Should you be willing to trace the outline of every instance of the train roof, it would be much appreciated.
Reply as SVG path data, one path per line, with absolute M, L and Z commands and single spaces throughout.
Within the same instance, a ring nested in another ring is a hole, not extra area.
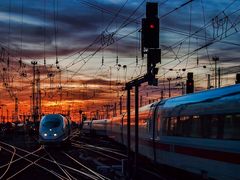
M 139 108 L 139 112 L 141 112 L 151 109 L 154 105 L 156 103 L 153 103 L 146 105 Z
M 205 114 L 210 113 L 208 114 L 219 113 L 224 113 L 224 111 L 229 111 L 238 113 L 240 111 L 238 107 L 239 107 L 240 103 L 240 84 L 236 84 L 238 85 L 234 85 L 221 88 L 204 91 L 199 92 L 182 96 L 176 97 L 166 100 L 163 106 L 161 107 L 167 112 L 168 116 L 179 115 L 192 115 L 197 113 L 200 114 Z
M 43 119 L 47 120 L 54 119 L 52 118 L 57 119 L 63 119 L 63 116 L 60 114 L 48 114 L 42 117 L 42 121 Z
M 108 121 L 110 121 L 110 119 L 99 119 L 97 120 L 92 120 L 93 125 L 94 124 L 98 124 L 105 123 Z
M 182 96 L 171 98 L 166 101 L 164 105 L 165 108 L 170 107 L 177 106 L 183 104 L 195 103 L 205 101 L 210 101 L 214 99 L 219 98 L 226 96 L 240 93 L 240 84 L 236 84 L 238 85 L 234 85 L 221 88 L 213 89 L 199 92 Z

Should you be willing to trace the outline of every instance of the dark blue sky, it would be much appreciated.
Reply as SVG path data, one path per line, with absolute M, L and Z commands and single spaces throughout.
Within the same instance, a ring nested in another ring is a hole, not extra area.
M 59 0 L 41 0 L 37 1 L 27 0 L 10 0 L 5 0 L 0 2 L 1 42 L 3 46 L 7 46 L 9 40 L 11 49 L 16 50 L 21 48 L 21 38 L 22 40 L 22 47 L 25 53 L 33 54 L 39 59 L 42 55 L 44 39 L 45 39 L 46 51 L 51 52 L 54 56 L 55 36 L 55 30 L 57 31 L 56 38 L 57 45 L 59 49 L 59 55 L 66 55 L 76 50 L 80 50 L 90 44 L 96 37 L 100 35 L 120 8 L 126 1 L 126 4 L 117 17 L 107 30 L 106 34 L 113 32 L 120 27 L 122 23 L 138 8 L 138 9 L 129 20 L 139 17 L 137 20 L 120 29 L 114 38 L 115 39 L 127 34 L 136 29 L 140 29 L 141 16 L 145 11 L 145 2 L 130 0 L 113 1 L 109 0 L 103 1 Z M 210 22 L 217 14 L 219 19 L 229 15 L 228 20 L 224 25 L 213 28 L 213 23 L 208 24 L 206 32 L 208 38 L 212 38 L 216 32 L 220 33 L 231 25 L 231 22 L 236 23 L 235 19 L 239 16 L 239 12 L 234 13 L 240 6 L 240 2 L 232 0 L 195 0 L 185 6 L 173 12 L 161 19 L 161 29 L 160 36 L 162 46 L 168 46 L 178 42 L 186 36 L 196 31 L 204 25 L 204 18 L 206 23 Z M 188 0 L 159 0 L 159 15 L 160 17 L 184 4 Z M 119 42 L 119 51 L 128 55 L 132 54 L 129 50 L 129 46 L 136 46 L 135 40 L 137 35 L 133 34 L 133 37 L 127 37 Z M 217 45 L 213 47 L 208 47 L 213 49 L 216 55 L 222 56 L 222 50 L 229 48 L 235 52 L 236 45 L 233 48 L 226 43 L 216 43 Z M 190 49 L 193 50 L 197 39 L 200 45 L 203 44 L 202 40 L 205 35 L 205 28 L 190 39 Z M 229 41 L 232 43 L 238 43 L 237 34 L 228 38 L 224 37 L 224 41 Z M 182 54 L 185 54 L 184 50 L 188 49 L 188 39 L 186 39 L 187 44 L 183 43 L 184 49 L 180 49 Z M 116 48 L 108 48 L 114 53 Z M 10 20 L 10 33 L 9 30 L 9 18 Z M 94 46 L 92 50 L 96 50 Z M 139 9 L 138 6 L 142 3 Z M 44 35 L 44 28 L 46 31 Z M 229 7 L 232 2 L 233 4 Z M 224 12 L 222 11 L 227 8 Z
M 108 71 L 110 66 L 113 67 L 113 78 L 123 80 L 125 76 L 129 79 L 144 73 L 146 68 L 141 66 L 147 63 L 140 58 L 139 43 L 139 31 L 141 28 L 141 18 L 145 16 L 145 7 L 146 1 L 134 0 L 100 0 L 40 0 L 36 1 L 30 0 L 2 0 L 0 3 L 0 45 L 6 49 L 9 49 L 10 54 L 16 59 L 22 58 L 22 61 L 29 64 L 33 58 L 43 64 L 44 54 L 46 59 L 47 65 L 54 65 L 57 57 L 61 70 L 68 70 L 75 76 L 86 76 L 90 79 L 94 77 L 99 76 L 109 79 Z M 185 76 L 186 74 L 177 71 L 182 68 L 186 68 L 199 74 L 199 78 L 206 78 L 204 74 L 213 73 L 212 56 L 220 56 L 219 66 L 224 67 L 239 66 L 239 43 L 240 1 L 236 0 L 194 0 L 190 2 L 187 0 L 160 0 L 147 2 L 159 2 L 160 32 L 160 41 L 162 52 L 162 62 L 158 76 L 162 78 L 167 76 L 174 77 L 178 74 Z M 118 55 L 118 63 L 122 65 L 127 65 L 129 71 L 125 72 L 116 66 L 116 58 Z M 174 72 L 168 72 L 169 68 L 173 68 Z M 138 56 L 139 61 L 136 65 L 136 56 Z M 104 66 L 102 66 L 102 57 L 104 57 Z M 105 47 L 108 43 L 113 45 Z M 204 66 L 208 67 L 205 69 L 201 68 Z M 100 49 L 104 46 L 104 50 Z M 228 68 L 225 73 L 228 73 Z

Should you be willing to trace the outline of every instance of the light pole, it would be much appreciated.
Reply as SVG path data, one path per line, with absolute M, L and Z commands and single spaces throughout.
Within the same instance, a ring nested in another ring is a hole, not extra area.
M 170 86 L 171 78 L 167 78 L 169 87 L 168 86 L 169 93 L 169 97 L 171 97 L 171 91 Z
M 3 109 L 4 111 L 3 107 L 6 106 L 5 104 L 1 104 L 0 106 L 1 110 L 1 119 L 2 123 L 5 123 L 5 119 L 3 115 Z
M 219 57 L 215 57 L 217 56 L 213 57 L 212 59 L 215 63 L 215 88 L 217 88 L 217 61 L 219 61 Z
M 0 106 L 1 110 L 1 119 L 2 123 L 4 123 L 3 120 L 3 106 L 2 105 Z

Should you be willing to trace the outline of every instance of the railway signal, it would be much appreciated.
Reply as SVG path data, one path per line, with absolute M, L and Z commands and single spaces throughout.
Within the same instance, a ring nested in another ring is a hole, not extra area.
M 153 3 L 147 2 L 146 11 L 146 18 L 142 19 L 141 43 L 141 47 L 142 57 L 144 57 L 144 54 L 147 54 L 147 73 L 143 76 L 137 78 L 127 83 L 126 82 L 127 98 L 127 136 L 128 158 L 129 167 L 130 167 L 131 161 L 130 153 L 131 149 L 130 124 L 130 119 L 131 115 L 130 110 L 130 90 L 135 86 L 135 172 L 137 172 L 138 146 L 138 128 L 139 120 L 138 116 L 139 112 L 138 113 L 139 103 L 139 87 L 142 83 L 146 82 L 150 85 L 157 86 L 159 80 L 155 77 L 158 72 L 158 68 L 156 68 L 156 64 L 160 62 L 161 55 L 161 51 L 159 48 L 159 28 L 158 7 L 158 3 Z M 128 172 L 131 174 L 129 168 Z
M 152 3 L 148 2 L 146 5 L 146 18 L 143 18 L 142 21 L 142 55 L 146 53 L 145 50 L 145 49 L 154 48 L 159 48 L 159 27 L 158 8 L 158 3 Z
M 194 91 L 194 86 L 193 73 L 191 72 L 190 71 L 187 75 L 186 88 L 186 92 L 187 94 L 195 92 Z
M 142 18 L 142 36 L 141 40 L 142 44 L 142 56 L 144 56 L 144 54 L 147 54 L 147 80 L 149 85 L 152 85 L 157 86 L 158 79 L 155 78 L 156 75 L 158 71 L 159 70 L 155 67 L 157 63 L 161 62 L 161 51 L 159 48 L 159 28 L 158 7 L 158 3 L 152 3 L 148 2 L 146 6 L 146 18 Z
M 157 86 L 158 84 L 158 79 L 155 77 L 158 73 L 158 68 L 156 68 L 156 64 L 160 62 L 161 62 L 161 50 L 159 49 L 150 49 L 148 50 L 147 59 L 147 66 L 148 84 L 150 85 Z
M 158 48 L 159 46 L 159 18 L 155 17 L 150 17 L 152 18 L 143 18 L 142 21 L 142 45 L 143 49 L 146 48 Z

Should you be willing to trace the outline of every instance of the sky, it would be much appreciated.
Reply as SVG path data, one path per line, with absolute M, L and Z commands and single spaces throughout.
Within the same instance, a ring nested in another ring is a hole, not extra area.
M 123 89 L 125 83 L 146 73 L 146 57 L 141 58 L 140 43 L 141 20 L 145 17 L 146 2 L 158 2 L 158 7 L 160 23 L 160 47 L 162 51 L 161 64 L 156 65 L 159 69 L 158 76 L 158 86 L 154 87 L 143 84 L 140 88 L 141 106 L 160 99 L 162 90 L 163 98 L 168 98 L 169 94 L 168 87 L 169 79 L 171 88 L 171 96 L 182 95 L 182 85 L 186 80 L 187 72 L 194 72 L 195 91 L 205 90 L 207 86 L 207 77 L 209 73 L 211 80 L 210 85 L 214 86 L 214 74 L 215 66 L 212 57 L 220 57 L 217 66 L 221 73 L 221 86 L 233 85 L 235 81 L 235 74 L 240 70 L 239 56 L 240 4 L 239 0 L 164 0 L 152 1 L 130 0 L 40 0 L 36 1 L 30 0 L 1 0 L 0 5 L 0 46 L 1 50 L 0 77 L 0 105 L 2 112 L 5 117 L 8 109 L 10 115 L 15 109 L 14 99 L 18 97 L 19 115 L 30 114 L 30 99 L 32 95 L 33 69 L 32 61 L 37 62 L 36 68 L 40 71 L 40 86 L 42 101 L 42 113 L 63 113 L 70 110 L 74 120 L 79 119 L 79 109 L 91 116 L 96 116 L 96 112 L 104 117 L 108 104 L 111 108 L 116 105 L 118 111 L 120 95 L 126 100 L 126 93 Z

